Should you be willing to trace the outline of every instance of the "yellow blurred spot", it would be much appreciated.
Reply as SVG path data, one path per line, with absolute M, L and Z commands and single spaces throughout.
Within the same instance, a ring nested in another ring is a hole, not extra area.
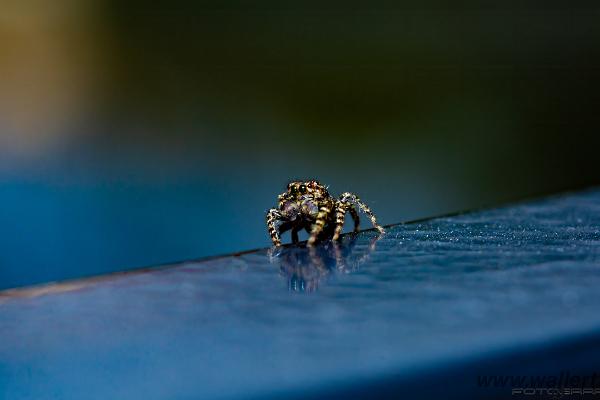
M 4 152 L 38 154 L 51 149 L 63 139 L 90 109 L 94 100 L 98 98 L 98 61 L 101 56 L 100 36 L 96 34 L 95 3 L 75 0 L 37 1 L 3 1 L 0 16 L 0 149 Z

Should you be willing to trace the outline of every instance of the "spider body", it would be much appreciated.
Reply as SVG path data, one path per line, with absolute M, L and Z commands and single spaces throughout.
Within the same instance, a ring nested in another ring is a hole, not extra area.
M 312 246 L 319 240 L 330 238 L 334 240 L 338 240 L 343 228 L 346 213 L 350 213 L 354 223 L 354 232 L 358 231 L 359 223 L 359 217 L 355 206 L 369 216 L 374 227 L 383 232 L 383 228 L 377 224 L 376 218 L 368 207 L 356 195 L 347 192 L 342 194 L 338 199 L 332 197 L 325 186 L 315 180 L 295 181 L 289 183 L 286 191 L 278 196 L 278 208 L 273 208 L 268 211 L 266 218 L 268 230 L 274 246 L 282 245 L 280 235 L 291 229 L 292 242 L 298 243 L 298 233 L 304 229 L 309 233 L 308 245 Z

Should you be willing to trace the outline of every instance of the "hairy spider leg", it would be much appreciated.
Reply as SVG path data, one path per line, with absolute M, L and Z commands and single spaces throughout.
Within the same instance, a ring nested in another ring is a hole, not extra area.
M 353 220 L 354 224 L 354 230 L 353 230 L 355 233 L 359 231 L 360 219 L 357 211 L 354 205 L 350 204 L 349 209 L 349 211 Z
M 277 227 L 276 222 L 281 218 L 281 214 L 279 210 L 272 209 L 276 211 L 276 215 L 274 219 L 272 224 L 275 228 L 275 233 L 277 234 L 277 238 L 281 241 L 281 235 L 290 230 L 291 230 L 291 238 L 293 243 L 295 244 L 299 242 L 299 238 L 298 233 L 302 230 L 302 226 L 296 225 L 289 221 L 284 222 Z M 269 225 L 269 232 L 273 238 L 272 231 Z M 267 215 L 267 223 L 269 224 L 269 219 Z
M 335 228 L 332 240 L 335 241 L 339 240 L 339 238 L 342 232 L 345 220 L 345 214 L 349 211 L 351 215 L 354 223 L 354 232 L 358 232 L 359 227 L 360 219 L 356 210 L 353 205 L 349 202 L 345 202 L 341 200 L 336 200 L 336 215 Z
M 286 232 L 290 230 L 297 229 L 293 222 L 289 221 L 285 221 L 278 226 L 278 232 L 280 237 Z M 292 238 L 294 234 L 292 230 Z
M 378 224 L 375 216 L 366 204 L 359 199 L 356 195 L 348 192 L 344 192 L 340 197 L 340 201 L 345 202 L 343 203 L 349 202 L 354 204 L 363 212 L 368 215 L 370 219 L 372 224 L 379 232 L 384 233 L 384 229 Z
M 281 209 L 286 199 L 285 194 L 286 193 L 281 193 L 283 194 L 278 195 L 278 205 L 280 209 Z
M 332 240 L 335 241 L 339 240 L 339 237 L 343 229 L 344 224 L 345 220 L 345 215 L 348 210 L 349 203 L 345 203 L 340 200 L 337 200 L 335 210 L 335 228 Z
M 281 242 L 278 230 L 276 225 L 276 221 L 281 218 L 281 213 L 276 209 L 272 208 L 267 212 L 266 221 L 268 228 L 269 233 L 272 241 L 275 246 L 280 246 Z
M 331 212 L 332 211 L 329 205 L 324 205 L 320 207 L 320 208 L 318 213 L 309 238 L 307 244 L 312 247 L 316 242 L 319 235 L 323 230 Z
M 302 227 L 296 226 L 295 225 L 292 229 L 291 234 L 292 242 L 295 244 L 299 242 L 299 238 L 298 234 L 302 229 Z

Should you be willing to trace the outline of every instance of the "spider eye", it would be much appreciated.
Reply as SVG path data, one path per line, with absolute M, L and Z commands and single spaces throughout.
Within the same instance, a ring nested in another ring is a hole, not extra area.
M 300 185 L 299 189 L 300 193 L 306 193 L 306 191 L 307 189 L 305 185 Z

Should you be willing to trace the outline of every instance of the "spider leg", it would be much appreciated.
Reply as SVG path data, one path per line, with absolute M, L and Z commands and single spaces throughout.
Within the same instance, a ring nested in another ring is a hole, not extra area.
M 351 204 L 350 204 L 348 208 L 354 223 L 354 231 L 355 233 L 359 231 L 360 219 L 357 211 L 355 207 Z
M 345 220 L 345 215 L 351 205 L 347 203 L 345 203 L 340 200 L 336 201 L 335 214 L 336 218 L 335 223 L 335 228 L 334 233 L 332 239 L 333 241 L 337 241 L 343 229 L 344 224 Z
M 332 240 L 334 241 L 338 240 L 343 228 L 345 220 L 345 215 L 348 211 L 350 213 L 354 223 L 354 232 L 356 233 L 359 229 L 360 219 L 355 207 L 349 202 L 344 202 L 341 200 L 336 201 L 336 224 L 334 234 Z
M 307 241 L 308 246 L 314 246 L 320 233 L 322 232 L 325 226 L 327 220 L 332 210 L 329 205 L 324 205 L 320 207 L 315 223 L 312 228 L 308 242 Z
M 345 192 L 340 197 L 340 201 L 345 203 L 349 202 L 356 205 L 363 212 L 369 216 L 372 224 L 379 232 L 383 233 L 384 229 L 378 224 L 375 216 L 366 204 L 359 199 L 356 195 L 351 193 Z
M 281 213 L 277 209 L 271 208 L 267 213 L 266 217 L 266 221 L 269 233 L 274 246 L 280 246 L 281 244 L 280 236 L 276 225 L 276 221 L 282 217 Z
M 292 242 L 295 244 L 299 242 L 298 232 L 303 228 L 295 227 L 294 227 L 291 232 L 291 234 Z
M 290 230 L 291 230 L 291 238 L 293 243 L 295 244 L 299 242 L 298 232 L 302 229 L 302 227 L 297 225 L 290 221 L 285 221 L 279 225 L 278 230 L 277 228 L 278 237 L 281 238 L 281 235 Z

